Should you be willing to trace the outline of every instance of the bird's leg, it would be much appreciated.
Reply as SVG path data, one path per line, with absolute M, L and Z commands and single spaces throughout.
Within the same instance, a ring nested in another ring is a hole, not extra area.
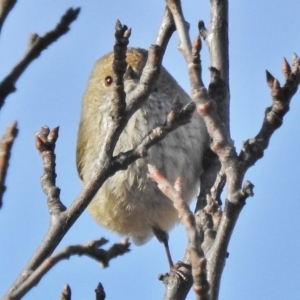
M 187 281 L 187 278 L 185 274 L 179 270 L 179 267 L 183 266 L 181 265 L 186 265 L 181 262 L 177 262 L 175 266 L 174 264 L 171 255 L 169 245 L 168 243 L 169 237 L 168 233 L 164 231 L 158 227 L 153 227 L 152 229 L 154 234 L 158 240 L 160 242 L 164 244 L 165 249 L 171 272 L 173 272 L 183 279 L 185 281 Z
M 164 231 L 158 227 L 153 227 L 152 229 L 154 234 L 158 240 L 160 242 L 164 244 L 165 249 L 168 261 L 170 266 L 170 270 L 173 270 L 174 268 L 174 264 L 172 259 L 168 242 L 169 238 L 169 237 L 168 233 Z

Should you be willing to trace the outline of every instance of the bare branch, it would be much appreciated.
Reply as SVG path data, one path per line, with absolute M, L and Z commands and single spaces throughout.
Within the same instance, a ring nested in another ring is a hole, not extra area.
M 7 172 L 9 166 L 9 162 L 11 154 L 11 150 L 16 137 L 18 133 L 17 122 L 12 122 L 7 128 L 0 142 L 0 208 L 2 207 L 3 203 L 3 195 L 6 189 L 5 183 Z
M 214 299 L 218 294 L 221 275 L 227 253 L 227 249 L 230 238 L 239 214 L 245 203 L 245 199 L 253 195 L 253 184 L 247 181 L 242 187 L 242 182 L 246 171 L 250 167 L 259 159 L 263 156 L 264 151 L 267 147 L 270 139 L 275 130 L 281 126 L 283 118 L 289 109 L 289 104 L 291 99 L 297 90 L 300 80 L 300 64 L 298 56 L 293 55 L 293 71 L 284 60 L 283 68 L 283 72 L 287 80 L 282 88 L 278 81 L 267 71 L 267 83 L 271 89 L 271 93 L 273 100 L 273 105 L 266 110 L 264 121 L 261 129 L 256 137 L 245 142 L 238 158 L 235 155 L 229 156 L 224 160 L 218 151 L 222 163 L 223 171 L 227 178 L 227 198 L 221 220 L 215 240 L 207 256 L 209 273 L 209 281 L 212 287 L 211 294 Z
M 167 0 L 167 4 L 169 8 L 172 13 L 176 27 L 180 42 L 179 47 L 178 47 L 181 52 L 186 52 L 184 51 L 190 52 L 191 50 L 191 43 L 190 39 L 189 34 L 185 34 L 188 32 L 189 28 L 189 23 L 185 21 L 183 14 L 183 12 L 181 6 L 181 1 L 177 0 Z M 186 58 L 189 53 L 184 53 L 184 57 Z
M 89 242 L 83 245 L 71 245 L 56 253 L 44 260 L 42 264 L 12 293 L 11 293 L 7 299 L 14 300 L 21 299 L 33 286 L 37 285 L 41 278 L 52 268 L 59 262 L 64 259 L 68 259 L 72 256 L 77 255 L 81 256 L 84 255 L 94 259 L 100 263 L 101 263 L 103 267 L 106 267 L 111 259 L 124 254 L 130 251 L 128 239 L 124 239 L 121 243 L 115 244 L 107 250 L 98 249 L 109 241 L 101 237 L 100 239 Z
M 197 37 L 192 45 L 189 38 L 187 22 L 184 19 L 179 0 L 169 0 L 167 3 L 173 15 L 180 41 L 180 49 L 187 63 L 190 81 L 192 98 L 196 105 L 198 113 L 202 116 L 206 124 L 208 132 L 212 139 L 211 149 L 216 153 L 223 164 L 226 162 L 227 166 L 232 159 L 237 159 L 237 155 L 229 134 L 229 130 L 226 130 L 227 125 L 220 119 L 218 111 L 218 104 L 214 99 L 218 96 L 224 95 L 224 84 L 220 76 L 221 73 L 215 68 L 210 68 L 211 72 L 211 81 L 208 93 L 204 85 L 201 75 L 202 70 L 200 57 L 201 43 L 200 37 Z M 201 207 L 205 206 L 207 202 L 207 193 L 212 186 L 220 167 L 217 158 L 211 162 L 209 162 L 209 166 L 201 179 L 204 188 L 199 196 L 196 211 Z M 216 201 L 220 203 L 219 199 L 210 199 L 211 203 Z M 220 191 L 214 195 L 220 195 Z M 204 30 L 203 23 L 202 30 Z
M 3 25 L 8 15 L 13 8 L 17 2 L 17 0 L 0 0 L 0 32 L 1 32 Z
M 245 142 L 238 158 L 232 151 L 233 155 L 228 155 L 225 161 L 222 157 L 222 152 L 217 152 L 221 160 L 223 168 L 222 170 L 227 179 L 227 198 L 221 220 L 214 243 L 207 256 L 209 273 L 209 281 L 212 287 L 211 294 L 214 299 L 218 296 L 220 280 L 226 257 L 228 244 L 233 230 L 239 214 L 245 203 L 246 198 L 253 195 L 253 184 L 247 181 L 242 187 L 243 180 L 246 170 L 262 157 L 264 151 L 267 147 L 270 139 L 275 130 L 280 127 L 284 116 L 289 109 L 290 100 L 297 90 L 299 83 L 300 72 L 299 69 L 299 58 L 294 54 L 293 61 L 293 71 L 285 60 L 283 66 L 283 72 L 287 80 L 282 88 L 278 81 L 267 71 L 267 83 L 271 89 L 271 93 L 273 100 L 272 106 L 266 110 L 265 117 L 261 130 L 256 137 Z
M 56 185 L 55 158 L 56 158 L 54 150 L 55 150 L 55 144 L 58 137 L 59 127 L 57 127 L 51 130 L 47 127 L 42 127 L 40 132 L 36 133 L 35 138 L 36 147 L 38 150 L 42 158 L 44 167 L 44 173 L 41 178 L 41 185 L 44 192 L 47 196 L 47 202 L 49 211 L 51 215 L 59 214 L 67 209 L 63 204 L 60 199 L 60 189 Z
M 244 142 L 243 147 L 239 155 L 239 157 L 243 162 L 245 168 L 248 168 L 254 165 L 256 161 L 263 157 L 264 151 L 268 146 L 271 136 L 282 124 L 284 115 L 289 111 L 290 102 L 297 90 L 300 82 L 300 61 L 297 55 L 293 54 L 293 71 L 286 60 L 284 59 L 282 70 L 286 80 L 282 88 L 278 82 L 267 70 L 266 75 L 267 83 L 271 90 L 272 102 L 272 106 L 267 108 L 265 112 L 265 115 L 262 126 L 257 136 Z
M 220 78 L 220 82 L 222 82 L 222 88 L 218 88 L 219 91 L 214 93 L 210 91 L 210 95 L 217 104 L 218 115 L 222 123 L 224 124 L 226 132 L 229 136 L 230 132 L 229 124 L 230 118 L 230 108 L 229 104 L 230 100 L 229 79 L 229 50 L 228 46 L 229 42 L 228 33 L 228 0 L 212 0 L 210 3 L 210 25 L 209 29 L 206 29 L 203 21 L 200 21 L 198 25 L 200 35 L 205 40 L 209 50 L 211 66 L 217 70 L 218 70 Z
M 148 52 L 148 58 L 139 82 L 138 86 L 132 92 L 128 97 L 127 101 L 127 106 L 126 110 L 129 118 L 131 117 L 136 110 L 139 109 L 146 100 L 150 94 L 159 75 L 164 51 L 163 52 L 160 46 L 154 44 L 149 47 Z
M 156 40 L 156 44 L 150 46 L 148 53 L 148 58 L 138 85 L 136 89 L 132 92 L 130 96 L 127 100 L 127 109 L 128 117 L 132 116 L 135 111 L 141 107 L 141 106 L 148 97 L 159 75 L 161 65 L 164 54 L 169 41 L 175 29 L 173 19 L 170 12 L 168 8 L 166 7 L 165 11 L 158 33 Z
M 207 31 L 203 22 L 199 22 L 199 31 L 208 43 L 212 62 L 211 73 L 211 81 L 207 92 L 201 77 L 201 63 L 200 58 L 201 42 L 198 36 L 192 46 L 188 34 L 188 27 L 182 13 L 179 0 L 169 0 L 168 5 L 173 15 L 180 41 L 180 49 L 187 63 L 191 87 L 191 94 L 197 108 L 198 113 L 203 117 L 212 140 L 211 148 L 218 156 L 222 166 L 221 178 L 227 176 L 227 197 L 223 214 L 218 206 L 219 199 L 215 199 L 211 196 L 219 198 L 224 182 L 219 180 L 206 198 L 207 206 L 201 211 L 197 212 L 197 220 L 199 217 L 199 230 L 204 240 L 202 244 L 207 259 L 208 279 L 210 286 L 210 299 L 217 299 L 222 271 L 227 253 L 227 248 L 235 223 L 247 197 L 253 194 L 252 190 L 241 188 L 245 170 L 241 170 L 236 151 L 230 136 L 229 125 L 229 88 L 228 73 L 229 69 L 228 56 L 228 1 L 211 1 L 211 28 Z M 211 170 L 214 177 L 218 168 L 216 162 Z M 197 204 L 203 207 L 206 202 Z
M 77 8 L 78 9 L 68 9 L 62 17 L 60 21 L 55 28 L 44 35 L 45 36 L 40 37 L 36 34 L 33 34 L 30 39 L 30 43 L 27 51 L 22 59 L 2 81 L 0 84 L 0 109 L 1 109 L 7 96 L 16 90 L 15 84 L 19 78 L 23 73 L 32 61 L 38 57 L 41 53 L 45 49 L 59 38 L 68 32 L 70 24 L 76 19 L 81 9 Z
M 149 173 L 148 178 L 154 181 L 158 184 L 158 188 L 171 200 L 178 213 L 179 218 L 181 222 L 185 227 L 187 233 L 188 239 L 188 245 L 187 252 L 189 252 L 190 258 L 190 262 L 192 267 L 193 283 L 193 287 L 196 294 L 196 299 L 200 300 L 204 300 L 208 299 L 208 291 L 209 289 L 207 280 L 206 259 L 202 250 L 200 246 L 200 238 L 196 229 L 196 225 L 195 218 L 188 205 L 182 198 L 182 182 L 180 178 L 177 179 L 173 187 L 167 180 L 160 171 L 156 169 L 153 165 L 148 165 L 148 169 Z
M 209 133 L 212 139 L 211 148 L 214 152 L 218 155 L 221 162 L 229 161 L 229 158 L 236 157 L 235 147 L 234 149 L 233 143 L 225 128 L 224 124 L 219 117 L 217 109 L 217 105 L 215 101 L 211 98 L 206 89 L 202 84 L 202 81 L 199 73 L 199 69 L 201 69 L 200 62 L 200 53 L 197 48 L 193 47 L 192 55 L 186 59 L 190 62 L 189 71 L 189 75 L 191 84 L 192 92 L 192 98 L 196 105 L 198 113 L 202 116 L 206 124 Z M 220 83 L 220 74 L 215 68 L 211 68 L 212 79 L 210 85 L 221 86 L 217 83 Z
M 184 18 L 179 0 L 169 0 L 167 3 L 173 15 L 180 41 L 180 49 L 187 63 L 191 87 L 191 96 L 196 105 L 198 111 L 205 121 L 209 134 L 213 139 L 212 150 L 224 159 L 229 156 L 235 155 L 235 151 L 229 135 L 229 131 L 225 129 L 227 125 L 220 119 L 217 106 L 219 105 L 210 96 L 202 81 L 201 74 L 201 65 L 200 56 L 201 44 L 200 37 L 197 37 L 193 45 L 191 43 L 189 36 L 187 23 Z M 215 87 L 213 88 L 218 91 L 223 88 L 221 74 L 216 68 L 211 68 L 212 80 L 210 85 Z
M 113 101 L 112 105 L 116 105 L 120 111 L 119 114 L 123 116 L 126 106 L 126 94 L 124 90 L 123 78 L 127 68 L 126 56 L 127 46 L 129 42 L 129 38 L 131 33 L 131 29 L 126 26 L 121 24 L 119 20 L 117 20 L 115 28 L 115 35 L 116 39 L 114 47 L 114 55 L 113 68 L 115 77 L 114 81 L 116 85 L 115 91 L 117 94 L 115 98 L 118 101 Z
M 167 45 L 174 31 L 176 30 L 174 22 L 173 17 L 168 7 L 166 7 L 165 10 L 164 14 L 159 30 L 156 40 L 155 44 L 161 47 L 163 52 L 164 52 L 167 47 Z

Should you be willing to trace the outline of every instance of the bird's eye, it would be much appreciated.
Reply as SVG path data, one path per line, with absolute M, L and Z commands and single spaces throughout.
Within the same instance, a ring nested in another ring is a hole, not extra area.
M 111 85 L 113 81 L 112 77 L 111 76 L 107 76 L 105 79 L 105 86 L 107 87 L 111 86 Z

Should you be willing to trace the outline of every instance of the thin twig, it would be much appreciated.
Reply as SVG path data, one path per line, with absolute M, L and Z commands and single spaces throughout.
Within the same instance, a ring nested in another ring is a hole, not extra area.
M 190 209 L 187 203 L 182 197 L 182 181 L 179 177 L 174 184 L 174 188 L 161 172 L 152 165 L 148 165 L 148 169 L 149 173 L 148 178 L 154 181 L 158 184 L 158 188 L 172 201 L 174 206 L 178 213 L 179 219 L 185 227 L 187 233 L 188 241 L 188 245 L 187 250 L 190 256 L 190 262 L 192 267 L 193 283 L 193 287 L 196 294 L 196 299 L 201 300 L 208 300 L 208 287 L 206 267 L 206 259 L 202 250 L 199 246 L 200 242 L 200 238 L 196 228 L 196 224 L 194 215 Z
M 228 19 L 228 0 L 210 0 L 210 25 L 208 29 L 206 29 L 203 21 L 199 22 L 198 26 L 200 34 L 205 41 L 209 51 L 211 67 L 217 70 L 219 74 L 221 85 L 210 85 L 209 90 L 210 95 L 217 104 L 218 115 L 222 123 L 224 123 L 226 134 L 230 135 L 230 100 L 229 77 L 229 54 Z
M 161 47 L 164 52 L 167 47 L 167 45 L 172 35 L 176 29 L 172 14 L 169 9 L 168 6 L 166 6 L 164 14 L 162 20 L 157 37 L 155 43 L 157 45 Z
M 49 211 L 51 215 L 59 214 L 67 209 L 63 204 L 60 199 L 60 189 L 56 185 L 56 173 L 55 168 L 56 164 L 55 162 L 56 156 L 54 151 L 57 138 L 58 138 L 59 126 L 51 130 L 46 126 L 42 127 L 40 132 L 36 133 L 35 138 L 36 147 L 38 150 L 42 158 L 44 169 L 44 173 L 41 178 L 41 185 L 44 192 L 47 196 L 47 202 Z
M 23 73 L 32 61 L 38 57 L 41 53 L 45 49 L 63 35 L 69 31 L 69 27 L 72 22 L 76 19 L 80 11 L 80 8 L 75 9 L 70 8 L 66 12 L 62 17 L 60 21 L 54 29 L 48 32 L 43 36 L 41 37 L 36 34 L 31 35 L 28 49 L 24 56 L 18 63 L 11 71 L 10 74 L 5 77 L 0 84 L 0 110 L 4 104 L 5 100 L 8 95 L 16 90 L 15 84 L 19 78 Z
M 102 246 L 108 242 L 105 238 L 101 238 L 82 245 L 71 245 L 56 253 L 44 260 L 42 264 L 29 276 L 27 280 L 16 289 L 7 299 L 12 300 L 17 300 L 22 298 L 33 286 L 37 285 L 43 276 L 59 262 L 64 259 L 68 259 L 72 256 L 77 255 L 81 256 L 84 255 L 96 260 L 104 267 L 108 266 L 108 264 L 111 259 L 124 254 L 130 251 L 128 239 L 124 239 L 121 243 L 115 244 L 107 250 L 100 249 L 98 248 Z
M 138 84 L 136 88 L 131 92 L 127 99 L 126 104 L 127 102 L 126 112 L 129 119 L 135 111 L 141 107 L 143 103 L 147 100 L 158 77 L 160 72 L 160 68 L 162 63 L 163 54 L 164 52 L 160 46 L 154 44 L 149 47 L 148 52 L 148 57 Z
M 5 21 L 8 15 L 13 8 L 17 2 L 17 0 L 0 0 L 0 33 L 2 30 L 2 28 Z
M 297 90 L 300 82 L 300 59 L 295 53 L 293 56 L 293 70 L 290 66 L 286 59 L 283 60 L 282 71 L 285 77 L 285 84 L 281 87 L 278 80 L 273 77 L 267 70 L 266 75 L 267 83 L 271 90 L 272 102 L 272 106 L 267 108 L 265 112 L 265 115 L 262 126 L 259 132 L 255 137 L 244 142 L 243 147 L 239 155 L 240 158 L 243 162 L 244 167 L 248 168 L 254 165 L 259 158 L 263 157 L 264 151 L 268 146 L 272 134 L 282 125 L 284 116 L 289 110 L 290 102 Z
M 3 203 L 3 196 L 6 189 L 5 183 L 7 172 L 9 166 L 9 162 L 11 154 L 11 150 L 18 133 L 17 122 L 12 122 L 7 128 L 0 142 L 0 208 L 2 207 Z
M 124 82 L 123 80 L 127 67 L 126 57 L 127 47 L 131 33 L 131 29 L 126 26 L 121 24 L 119 20 L 116 22 L 115 39 L 116 37 L 114 48 L 113 72 L 115 77 L 113 80 L 116 85 L 115 90 L 117 94 L 115 98 L 117 100 L 112 102 L 112 105 L 116 105 L 118 109 L 120 115 L 124 114 L 126 106 L 126 94 L 124 90 Z

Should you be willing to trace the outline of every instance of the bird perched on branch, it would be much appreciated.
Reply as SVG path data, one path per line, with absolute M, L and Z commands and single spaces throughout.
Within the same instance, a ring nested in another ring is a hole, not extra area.
M 208 145 L 208 136 L 205 125 L 201 117 L 195 111 L 189 124 L 182 126 L 170 133 L 161 141 L 148 150 L 148 156 L 137 160 L 125 170 L 119 171 L 111 177 L 106 180 L 88 207 L 88 211 L 99 224 L 121 235 L 131 237 L 134 243 L 138 245 L 144 244 L 154 235 L 165 245 L 168 253 L 168 233 L 178 221 L 178 215 L 171 201 L 160 191 L 155 183 L 147 179 L 147 164 L 150 163 L 156 166 L 166 177 L 171 183 L 181 176 L 183 183 L 183 198 L 190 203 L 199 188 L 199 178 L 202 171 L 202 161 L 203 153 Z M 109 113 L 114 94 L 113 69 L 114 52 L 105 55 L 96 62 L 88 83 L 82 102 L 82 109 L 78 135 L 77 154 L 77 164 L 78 172 L 83 183 L 88 180 L 107 131 L 106 126 L 108 122 Z M 149 97 L 139 110 L 134 113 L 121 135 L 114 150 L 114 155 L 130 150 L 136 147 L 148 133 L 158 125 L 164 123 L 168 114 L 171 110 L 174 99 L 178 98 L 182 104 L 187 104 L 191 100 L 170 74 L 162 67 L 157 82 Z M 137 86 L 147 59 L 147 51 L 128 47 L 126 60 L 130 71 L 125 73 L 124 80 L 124 90 L 128 96 Z

